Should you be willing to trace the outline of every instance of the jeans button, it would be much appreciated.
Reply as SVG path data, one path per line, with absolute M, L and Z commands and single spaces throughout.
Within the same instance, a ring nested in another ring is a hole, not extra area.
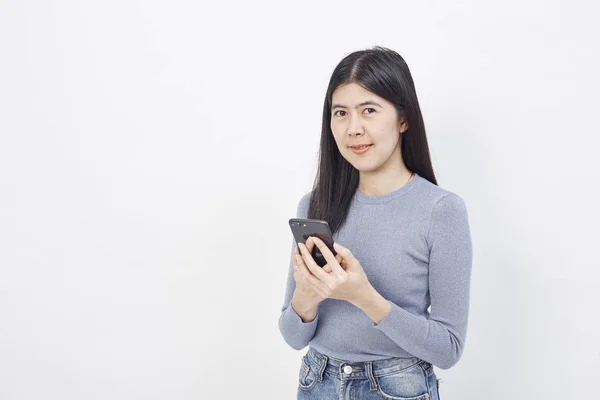
M 346 365 L 343 370 L 346 374 L 350 374 L 352 371 L 353 370 L 351 366 L 347 365 Z

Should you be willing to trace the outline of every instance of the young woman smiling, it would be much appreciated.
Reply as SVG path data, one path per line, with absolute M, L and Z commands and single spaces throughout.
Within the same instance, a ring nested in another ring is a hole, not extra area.
M 301 361 L 298 382 L 298 399 L 439 399 L 439 383 L 433 367 L 448 369 L 457 363 L 464 351 L 468 319 L 472 248 L 466 205 L 460 196 L 438 186 L 432 167 L 424 124 L 412 77 L 404 59 L 395 51 L 377 46 L 346 55 L 333 71 L 325 97 L 318 172 L 313 189 L 299 200 L 296 217 L 327 220 L 332 230 L 337 257 L 317 238 L 310 238 L 305 245 L 292 246 L 293 251 L 279 324 L 282 337 L 294 349 L 308 348 Z M 310 254 L 316 245 L 328 262 L 322 269 L 317 265 Z

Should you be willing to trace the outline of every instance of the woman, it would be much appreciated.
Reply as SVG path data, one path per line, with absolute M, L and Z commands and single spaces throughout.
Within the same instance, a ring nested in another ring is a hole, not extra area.
M 423 119 L 409 68 L 401 56 L 390 49 L 377 47 L 351 53 L 340 62 L 333 72 L 324 102 L 319 167 L 313 190 L 300 198 L 296 217 L 328 220 L 335 242 L 336 258 L 319 238 L 310 238 L 306 244 L 294 247 L 279 325 L 282 336 L 292 348 L 299 350 L 309 346 L 301 362 L 298 385 L 298 399 L 439 399 L 438 382 L 433 366 L 448 369 L 457 363 L 464 349 L 468 317 L 472 248 L 467 211 L 462 197 L 438 187 L 431 163 Z M 325 257 L 328 264 L 320 268 L 310 255 L 315 245 Z

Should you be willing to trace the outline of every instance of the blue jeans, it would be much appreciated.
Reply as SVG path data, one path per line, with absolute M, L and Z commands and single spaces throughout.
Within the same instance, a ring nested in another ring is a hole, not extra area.
M 438 381 L 433 369 L 433 365 L 416 357 L 406 358 L 389 358 L 380 360 L 361 362 L 348 362 L 330 357 L 309 346 L 308 351 L 302 358 L 299 374 L 297 399 L 365 400 L 369 399 L 406 400 L 439 400 Z

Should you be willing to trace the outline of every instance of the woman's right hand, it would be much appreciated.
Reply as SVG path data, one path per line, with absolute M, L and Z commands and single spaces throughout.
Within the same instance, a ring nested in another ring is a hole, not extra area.
M 314 276 L 310 271 L 306 265 L 299 250 L 298 246 L 296 246 L 292 255 L 292 260 L 294 272 L 294 278 L 296 282 L 296 288 L 293 295 L 292 304 L 298 314 L 305 314 L 312 318 L 316 312 L 316 308 L 319 303 L 325 299 L 314 290 L 309 280 L 309 276 Z M 315 245 L 310 237 L 305 244 L 310 255 Z M 333 269 L 327 264 L 322 269 L 329 274 Z M 340 261 L 342 256 L 338 255 L 335 257 Z

